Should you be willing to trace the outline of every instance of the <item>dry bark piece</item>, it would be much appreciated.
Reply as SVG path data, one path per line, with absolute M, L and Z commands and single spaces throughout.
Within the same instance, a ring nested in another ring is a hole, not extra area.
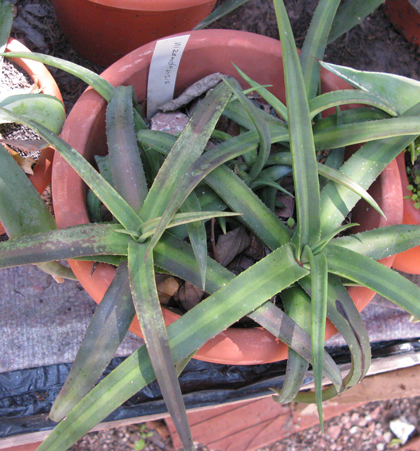
M 225 76 L 219 73 L 216 73 L 209 75 L 198 81 L 185 90 L 179 97 L 165 104 L 159 108 L 160 111 L 165 112 L 175 111 L 181 107 L 186 105 L 196 98 L 204 94 L 210 89 L 214 88 Z
M 151 120 L 151 130 L 155 130 L 164 132 L 172 134 L 176 134 L 181 133 L 187 124 L 189 119 L 188 116 L 178 111 L 174 112 L 170 112 L 166 113 L 158 112 Z
M 225 234 L 219 237 L 216 245 L 216 249 L 218 260 L 221 265 L 226 266 L 240 253 L 246 249 L 251 243 L 249 236 L 248 236 L 244 227 L 240 226 Z

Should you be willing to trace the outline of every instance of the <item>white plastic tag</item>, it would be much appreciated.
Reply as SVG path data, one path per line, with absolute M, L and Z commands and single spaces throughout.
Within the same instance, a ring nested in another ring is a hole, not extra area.
M 173 98 L 178 68 L 184 50 L 190 35 L 184 35 L 157 41 L 155 49 L 152 58 L 148 78 L 147 101 L 147 117 L 150 118 L 157 112 L 159 107 L 172 100 Z

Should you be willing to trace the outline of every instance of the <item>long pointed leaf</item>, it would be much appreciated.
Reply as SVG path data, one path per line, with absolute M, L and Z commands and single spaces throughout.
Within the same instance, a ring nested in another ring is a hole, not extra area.
M 154 181 L 142 209 L 142 214 L 147 220 L 162 216 L 161 222 L 149 244 L 149 253 L 158 241 L 172 217 L 179 208 L 180 204 L 172 200 L 175 190 L 183 179 L 188 169 L 202 153 L 221 114 L 231 95 L 230 89 L 225 84 L 220 84 L 202 101 L 171 150 Z
M 317 92 L 320 78 L 320 66 L 318 61 L 323 58 L 328 37 L 335 14 L 340 3 L 340 0 L 320 0 L 314 14 L 309 28 L 307 32 L 300 57 L 307 95 L 309 100 L 315 97 Z
M 328 267 L 330 272 L 354 281 L 373 290 L 409 312 L 416 317 L 420 317 L 420 288 L 400 274 L 369 258 L 347 249 L 334 246 L 328 246 L 324 249 L 328 260 Z
M 135 307 L 147 348 L 155 374 L 166 405 L 176 427 L 185 451 L 194 449 L 186 412 L 175 368 L 175 363 L 172 356 L 166 328 L 161 309 L 156 286 L 153 258 L 153 253 L 146 257 L 147 245 L 130 241 L 128 249 L 128 264 L 131 290 Z
M 220 19 L 226 15 L 240 7 L 248 2 L 248 0 L 228 0 L 222 4 L 206 17 L 206 18 L 193 28 L 193 30 L 200 30 L 205 28 L 214 22 Z
M 146 197 L 148 190 L 135 132 L 134 128 L 133 109 L 133 104 L 134 92 L 132 87 L 127 87 L 119 86 L 113 90 L 106 114 L 106 128 L 109 156 L 109 161 L 112 175 L 113 185 L 117 191 L 133 209 L 137 213 L 139 213 Z
M 41 125 L 14 114 L 0 107 L 0 118 L 4 117 L 9 119 L 14 122 L 28 126 L 34 130 L 61 154 L 65 159 L 102 201 L 123 226 L 131 230 L 135 230 L 140 226 L 141 220 L 134 211 L 104 178 L 74 149 L 60 138 Z
M 284 5 L 282 0 L 274 0 L 274 2 L 283 54 L 283 59 L 290 139 L 291 150 L 293 161 L 293 170 L 295 190 L 298 229 L 296 235 L 298 257 L 304 245 L 314 245 L 320 237 L 319 204 L 319 184 L 316 166 L 315 149 L 312 132 L 312 128 L 304 80 L 291 28 Z
M 212 337 L 280 291 L 306 275 L 309 272 L 295 262 L 293 246 L 286 245 L 273 252 L 264 259 L 245 271 L 216 293 L 204 300 L 177 321 L 168 327 L 168 331 L 174 362 L 183 360 Z M 110 413 L 155 378 L 145 347 L 141 348 L 129 357 L 86 396 L 54 430 L 37 451 L 64 451 Z M 281 262 L 281 265 L 272 265 L 276 262 Z
M 95 313 L 87 329 L 70 372 L 63 387 L 57 397 L 52 407 L 49 415 L 52 420 L 57 422 L 63 419 L 67 414 L 94 386 L 111 360 L 125 336 L 133 319 L 135 312 L 131 295 L 128 276 L 127 262 L 122 262 L 119 267 L 109 289 L 96 309 Z

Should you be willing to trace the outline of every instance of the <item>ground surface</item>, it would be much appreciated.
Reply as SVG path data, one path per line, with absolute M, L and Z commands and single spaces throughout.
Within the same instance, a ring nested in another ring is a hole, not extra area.
M 264 449 L 265 451 L 320 450 L 361 450 L 377 451 L 399 447 L 398 443 L 393 444 L 393 436 L 389 429 L 389 421 L 403 416 L 417 428 L 413 435 L 419 434 L 418 423 L 420 412 L 420 398 L 378 402 L 368 404 L 342 416 L 329 421 L 325 426 L 326 435 L 322 436 L 318 426 L 291 436 Z M 389 23 L 384 14 L 383 9 L 380 9 L 353 30 L 345 35 L 327 49 L 325 61 L 352 66 L 359 69 L 387 71 L 420 79 L 420 65 L 419 50 L 404 39 Z M 32 50 L 53 54 L 81 64 L 100 72 L 102 68 L 91 64 L 73 50 L 56 23 L 49 0 L 16 0 L 17 18 L 12 34 L 21 40 Z M 137 425 L 89 434 L 70 450 L 98 451 L 102 450 L 127 451 L 132 449 L 159 450 L 171 450 L 170 441 L 162 424 L 158 422 L 144 426 Z M 269 0 L 251 0 L 244 7 L 218 23 L 214 27 L 245 30 L 277 38 L 277 30 L 273 8 Z M 314 1 L 286 0 L 297 43 L 301 44 L 306 30 L 309 24 L 314 5 Z M 85 87 L 73 77 L 53 69 L 52 73 L 56 78 L 63 95 L 68 112 Z M 202 446 L 196 449 L 206 450 Z M 141 440 L 145 441 L 143 449 Z

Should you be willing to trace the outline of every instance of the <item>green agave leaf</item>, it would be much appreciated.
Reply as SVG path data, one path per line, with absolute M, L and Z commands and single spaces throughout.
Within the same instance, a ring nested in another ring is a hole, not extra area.
M 420 82 L 416 80 L 398 75 L 378 72 L 360 71 L 343 66 L 322 62 L 321 65 L 331 72 L 343 79 L 356 88 L 366 92 L 372 93 L 377 95 L 394 106 L 401 113 L 405 112 L 416 104 L 420 102 Z
M 123 262 L 119 266 L 112 282 L 101 302 L 97 307 L 79 349 L 71 370 L 51 409 L 49 416 L 55 422 L 61 421 L 74 406 L 92 389 L 115 354 L 126 334 L 133 319 L 135 312 L 131 295 L 128 275 L 127 262 Z
M 276 216 L 271 210 L 264 205 L 261 201 L 243 181 L 232 171 L 225 166 L 221 166 L 206 176 L 205 181 L 223 200 L 233 211 L 237 211 L 243 213 L 238 219 L 245 223 L 256 235 L 260 239 L 271 249 L 275 249 L 290 240 L 291 232 Z
M 153 253 L 147 256 L 147 244 L 130 241 L 128 249 L 128 264 L 131 290 L 135 307 L 146 345 L 156 377 L 166 405 L 176 427 L 185 451 L 194 450 L 193 442 L 183 399 L 175 368 L 175 363 L 172 356 L 167 331 L 162 313 L 156 286 L 153 257 Z
M 322 391 L 323 358 L 327 312 L 328 269 L 327 259 L 324 253 L 313 254 L 309 246 L 305 246 L 302 254 L 302 258 L 307 258 L 311 271 L 311 314 L 312 321 L 311 338 L 313 362 L 313 367 L 315 387 L 315 397 L 322 430 L 323 428 Z
M 203 221 L 217 217 L 223 217 L 240 216 L 240 213 L 227 212 L 221 211 L 223 212 L 208 211 L 210 212 L 203 211 L 194 212 L 180 213 L 174 215 L 172 221 L 168 224 L 167 228 L 175 227 L 184 224 L 188 224 L 193 223 L 199 221 Z M 140 234 L 139 239 L 141 242 L 156 233 L 157 227 L 161 220 L 160 217 L 148 221 L 143 224 L 140 229 Z M 120 230 L 121 232 L 125 230 Z
M 352 251 L 376 260 L 399 253 L 416 246 L 420 244 L 420 226 L 416 225 L 393 225 L 367 231 L 334 239 L 329 245 L 344 247 Z
M 148 189 L 138 146 L 134 127 L 133 110 L 133 100 L 135 100 L 135 95 L 133 87 L 118 86 L 113 91 L 107 108 L 106 117 L 106 131 L 108 144 L 109 160 L 109 164 L 112 175 L 113 185 L 116 190 L 133 209 L 138 214 L 147 195 Z
M 127 255 L 128 242 L 130 238 L 114 231 L 121 226 L 114 224 L 88 224 L 65 229 L 56 230 L 30 235 L 19 236 L 18 239 L 11 239 L 0 243 L 0 268 L 4 268 L 22 265 L 66 259 L 83 256 L 89 256 L 101 254 L 120 255 Z
M 420 313 L 420 288 L 398 273 L 371 259 L 343 247 L 333 246 L 327 246 L 324 250 L 327 256 L 329 271 L 339 276 L 344 277 L 369 288 L 406 310 L 414 316 L 419 317 Z
M 47 231 L 56 229 L 56 224 L 52 215 L 27 177 L 4 147 L 0 143 L 0 220 L 5 228 L 10 238 L 19 238 L 31 232 L 34 233 Z
M 60 138 L 41 125 L 35 122 L 14 114 L 3 108 L 0 108 L 0 119 L 5 118 L 14 122 L 25 125 L 33 129 L 44 139 L 60 153 L 85 182 L 95 193 L 101 199 L 103 203 L 125 228 L 132 230 L 136 230 L 141 224 L 141 220 L 134 211 L 104 178 L 74 149 Z
M 176 363 L 184 359 L 215 335 L 252 310 L 308 273 L 309 272 L 295 262 L 293 246 L 287 245 L 276 250 L 259 262 L 238 276 L 231 282 L 203 301 L 167 328 L 174 362 Z M 116 408 L 136 393 L 155 378 L 145 347 L 143 346 L 129 357 L 91 391 L 67 416 L 52 432 L 37 451 L 64 451 Z M 274 264 L 282 261 L 281 265 Z
M 341 3 L 331 29 L 328 39 L 329 44 L 358 24 L 370 14 L 385 1 L 383 0 L 353 0 L 349 2 L 343 2 Z
M 0 52 L 4 52 L 11 30 L 13 19 L 13 4 L 8 1 L 1 0 L 0 5 Z M 0 64 L 0 70 L 1 68 L 1 62 Z
M 308 100 L 313 99 L 317 93 L 320 80 L 320 69 L 319 60 L 323 59 L 328 36 L 335 15 L 341 0 L 320 0 L 314 14 L 309 28 L 306 35 L 300 58 Z
M 36 121 L 54 133 L 59 135 L 65 120 L 65 112 L 63 103 L 54 96 L 39 93 L 37 94 L 24 94 L 10 95 L 0 101 L 0 107 L 4 108 L 14 113 Z M 9 122 L 2 120 L 0 123 Z
M 293 160 L 293 171 L 295 190 L 297 217 L 297 231 L 295 236 L 297 244 L 297 253 L 298 259 L 303 246 L 315 244 L 320 238 L 319 206 L 319 185 L 317 173 L 314 141 L 312 133 L 312 127 L 304 80 L 292 31 L 284 5 L 282 0 L 273 0 L 278 23 L 280 38 L 282 46 L 289 128 L 291 152 Z
M 216 21 L 248 2 L 248 0 L 228 0 L 222 4 L 206 17 L 206 18 L 193 28 L 193 30 L 199 30 L 205 28 Z
M 326 109 L 341 105 L 361 104 L 375 107 L 382 110 L 391 116 L 398 116 L 398 111 L 393 104 L 376 93 L 348 89 L 350 90 L 342 90 L 329 92 L 316 97 L 311 100 L 309 104 L 311 114 L 311 118 L 313 118 Z
M 317 167 L 319 175 L 340 185 L 347 188 L 362 198 L 372 206 L 377 211 L 383 216 L 386 217 L 377 203 L 368 192 L 350 178 L 345 175 L 341 172 L 329 167 L 324 164 L 318 163 Z M 287 153 L 278 153 L 268 159 L 268 164 L 275 164 L 292 165 L 292 157 Z
M 289 403 L 295 398 L 304 382 L 309 365 L 308 361 L 306 360 L 295 351 L 290 348 L 289 350 L 285 377 L 281 390 L 272 389 L 276 394 L 273 398 L 277 403 L 284 404 Z M 281 297 L 285 312 L 300 327 L 308 334 L 308 339 L 310 342 L 311 324 L 311 319 L 310 298 L 305 292 L 297 287 L 292 287 L 281 292 Z
M 254 81 L 241 70 L 234 64 L 233 64 L 235 68 L 244 80 L 257 92 L 261 95 L 263 99 L 267 101 L 286 122 L 287 120 L 287 108 L 280 100 L 264 87 Z
M 347 124 L 339 125 L 334 129 L 318 131 L 314 133 L 315 143 L 317 150 L 323 150 L 371 141 L 401 136 L 412 135 L 411 141 L 416 136 L 420 134 L 420 122 L 418 117 L 406 117 L 401 116 L 395 118 L 379 120 L 357 124 L 357 128 L 352 124 Z
M 362 319 L 347 291 L 342 284 L 338 277 L 329 273 L 328 284 L 327 315 L 344 339 L 349 347 L 352 365 L 350 371 L 343 381 L 343 391 L 353 386 L 363 378 L 369 368 L 371 359 L 371 352 L 369 338 Z M 295 400 L 299 402 L 312 403 L 316 403 L 316 397 L 314 392 L 302 392 L 297 395 Z M 336 388 L 332 386 L 322 392 L 322 397 L 323 401 L 331 398 L 335 396 L 339 393 Z M 307 292 L 311 291 L 311 280 L 307 277 L 300 280 L 299 283 Z
M 279 338 L 308 361 L 313 364 L 313 356 L 311 353 L 311 341 L 310 336 L 285 314 L 285 313 L 270 302 L 266 302 L 253 312 L 249 313 L 248 316 L 256 321 L 263 327 L 271 333 Z M 328 353 L 323 352 L 321 362 L 325 362 L 324 371 L 339 392 L 341 390 L 342 380 L 340 370 Z
M 221 114 L 231 95 L 229 87 L 224 84 L 219 84 L 200 104 L 168 155 L 155 179 L 143 206 L 141 213 L 147 219 L 152 219 L 161 216 L 161 220 L 154 235 L 149 243 L 149 252 L 153 249 L 173 216 L 192 189 L 183 196 L 182 201 L 178 203 L 173 194 L 179 187 L 190 167 L 202 153 Z
M 392 160 L 414 139 L 408 135 L 394 138 L 384 139 L 370 142 L 364 145 L 350 158 L 345 162 L 340 171 L 364 189 L 368 189 L 371 184 Z M 359 196 L 341 187 L 329 182 L 323 189 L 321 193 L 321 219 L 322 235 L 324 236 L 340 226 L 344 219 L 360 198 Z M 416 105 L 401 116 L 407 116 L 420 114 L 420 105 Z M 396 120 L 401 118 L 391 119 Z
M 263 174 L 253 181 L 250 186 L 252 190 L 255 190 L 261 187 L 266 186 L 273 187 L 277 192 L 277 190 L 282 192 L 287 195 L 294 197 L 293 194 L 292 194 L 276 182 L 271 179 Z
M 255 179 L 259 174 L 263 168 L 269 156 L 271 148 L 271 137 L 269 128 L 262 116 L 261 110 L 254 105 L 241 91 L 239 83 L 234 80 L 225 79 L 224 81 L 231 89 L 250 117 L 257 131 L 259 138 L 259 149 L 258 156 L 249 174 L 251 180 Z
M 76 64 L 53 56 L 41 54 L 33 52 L 12 52 L 8 53 L 2 53 L 1 56 L 12 58 L 24 58 L 40 62 L 44 64 L 52 66 L 65 71 L 73 75 L 82 80 L 90 86 L 102 96 L 105 100 L 109 101 L 114 87 L 103 78 L 92 71 Z
M 205 291 L 205 285 L 207 262 L 207 234 L 204 221 L 198 221 L 198 222 L 187 223 L 187 228 L 188 236 L 196 257 L 201 277 L 201 288 Z M 203 211 L 202 210 L 200 202 L 194 191 L 193 190 L 180 207 L 182 213 L 195 212 Z

